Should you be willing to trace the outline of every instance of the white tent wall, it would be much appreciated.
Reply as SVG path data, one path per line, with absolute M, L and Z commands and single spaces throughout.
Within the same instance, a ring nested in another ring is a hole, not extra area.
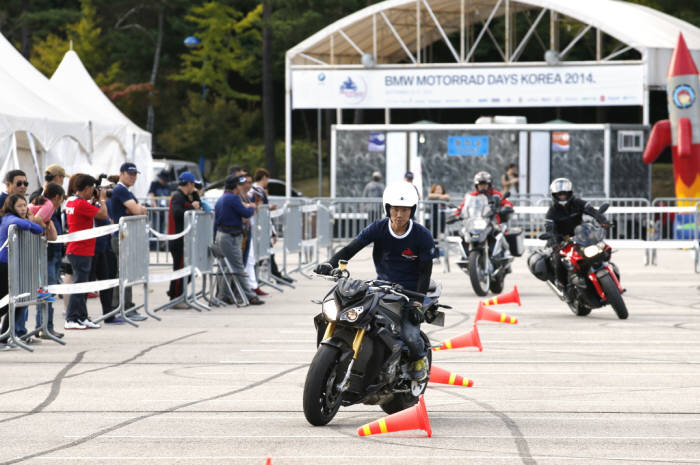
M 96 144 L 94 152 L 91 158 L 93 169 L 92 175 L 96 177 L 102 173 L 110 175 L 118 175 L 121 164 L 126 161 L 126 154 L 121 145 L 115 138 L 106 138 Z
M 91 165 L 89 155 L 73 138 L 62 138 L 46 152 L 40 164 L 42 175 L 47 166 L 54 164 L 58 164 L 62 166 L 67 174 L 71 175 L 79 172 L 94 175 Z M 67 180 L 64 186 L 67 187 Z
M 152 156 L 151 151 L 150 140 L 148 144 L 143 143 L 136 146 L 134 150 L 133 162 L 137 165 L 138 170 L 142 173 L 138 175 L 136 183 L 132 190 L 136 197 L 141 198 L 146 198 L 150 185 L 150 184 L 153 179 Z

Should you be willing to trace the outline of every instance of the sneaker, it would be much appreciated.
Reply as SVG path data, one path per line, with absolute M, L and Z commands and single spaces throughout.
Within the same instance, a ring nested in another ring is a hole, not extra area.
M 417 381 L 422 381 L 428 378 L 427 365 L 427 359 L 428 358 L 424 357 L 416 361 L 412 364 L 408 374 L 413 379 Z
M 257 288 L 253 290 L 258 296 L 266 296 L 270 294 L 262 290 L 261 289 L 260 287 Z
M 128 318 L 134 321 L 144 321 L 148 318 L 147 317 L 142 315 L 135 310 L 129 312 L 127 312 L 126 315 Z
M 89 318 L 87 318 L 79 323 L 83 324 L 82 325 L 86 326 L 86 328 L 91 329 L 98 329 L 101 327 L 100 324 L 92 322 Z
M 53 329 L 49 329 L 49 331 L 54 337 L 59 338 L 59 339 L 64 337 L 64 333 L 62 333 L 58 332 Z
M 49 335 L 45 332 L 43 330 L 38 332 L 36 337 L 40 339 L 51 339 Z
M 105 324 L 110 325 L 121 325 L 125 323 L 126 323 L 125 320 L 119 317 L 113 317 L 105 320 L 104 321 Z
M 50 293 L 46 290 L 40 287 L 37 291 L 37 300 L 49 302 L 55 302 L 56 298 Z
M 249 299 L 249 304 L 254 305 L 261 305 L 265 303 L 264 301 L 257 297 L 253 297 L 255 298 Z
M 66 321 L 64 325 L 64 329 L 69 330 L 83 330 L 88 328 L 80 322 L 70 321 Z
M 42 343 L 40 342 L 42 341 L 38 339 L 33 337 L 28 337 L 21 340 L 28 345 L 34 345 Z

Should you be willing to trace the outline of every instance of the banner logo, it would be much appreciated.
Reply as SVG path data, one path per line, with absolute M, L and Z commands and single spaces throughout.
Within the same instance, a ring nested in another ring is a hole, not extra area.
M 365 81 L 361 77 L 354 80 L 349 75 L 346 80 L 341 83 L 340 90 L 340 94 L 344 96 L 350 103 L 356 104 L 362 102 L 365 98 L 367 94 L 367 87 Z

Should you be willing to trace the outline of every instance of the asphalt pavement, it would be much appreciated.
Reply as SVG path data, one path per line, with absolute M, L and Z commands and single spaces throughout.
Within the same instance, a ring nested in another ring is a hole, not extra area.
M 505 288 L 518 284 L 523 306 L 503 305 L 497 310 L 519 318 L 518 324 L 478 323 L 484 352 L 471 348 L 433 353 L 435 365 L 475 381 L 472 388 L 431 384 L 424 396 L 434 436 L 428 438 L 418 430 L 358 438 L 357 427 L 386 416 L 377 405 L 342 408 L 328 427 L 310 427 L 302 413 L 302 390 L 308 365 L 316 350 L 312 318 L 320 309 L 309 301 L 325 294 L 331 283 L 296 275 L 298 288 L 271 293 L 263 306 L 216 308 L 209 312 L 167 310 L 161 322 L 147 320 L 137 328 L 126 326 L 67 332 L 65 347 L 44 340 L 32 354 L 19 349 L 0 352 L 0 464 L 264 464 L 269 457 L 273 465 L 330 464 L 611 464 L 700 463 L 700 275 L 694 274 L 690 252 L 660 251 L 658 267 L 643 267 L 641 251 L 625 251 L 613 255 L 621 270 L 630 319 L 619 321 L 610 307 L 594 310 L 589 317 L 575 317 L 544 284 L 528 274 L 524 257 L 517 260 Z M 434 267 L 434 278 L 443 282 L 442 303 L 449 304 L 445 327 L 423 326 L 435 343 L 470 331 L 478 302 L 466 276 L 453 265 L 449 274 L 440 263 Z M 370 251 L 364 251 L 349 263 L 353 277 L 373 277 Z M 149 299 L 153 307 L 165 302 L 167 283 L 152 286 Z M 98 316 L 98 299 L 89 299 L 90 314 Z M 55 322 L 62 323 L 59 304 Z

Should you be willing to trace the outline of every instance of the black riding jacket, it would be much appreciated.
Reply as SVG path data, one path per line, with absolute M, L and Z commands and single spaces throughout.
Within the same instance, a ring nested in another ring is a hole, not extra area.
M 593 217 L 602 224 L 607 222 L 605 216 L 599 213 L 597 209 L 588 202 L 572 196 L 572 197 L 565 207 L 556 202 L 550 207 L 546 214 L 545 227 L 546 231 L 552 235 L 550 244 L 555 245 L 559 244 L 566 236 L 573 236 L 575 228 L 582 223 L 582 216 L 585 214 Z

